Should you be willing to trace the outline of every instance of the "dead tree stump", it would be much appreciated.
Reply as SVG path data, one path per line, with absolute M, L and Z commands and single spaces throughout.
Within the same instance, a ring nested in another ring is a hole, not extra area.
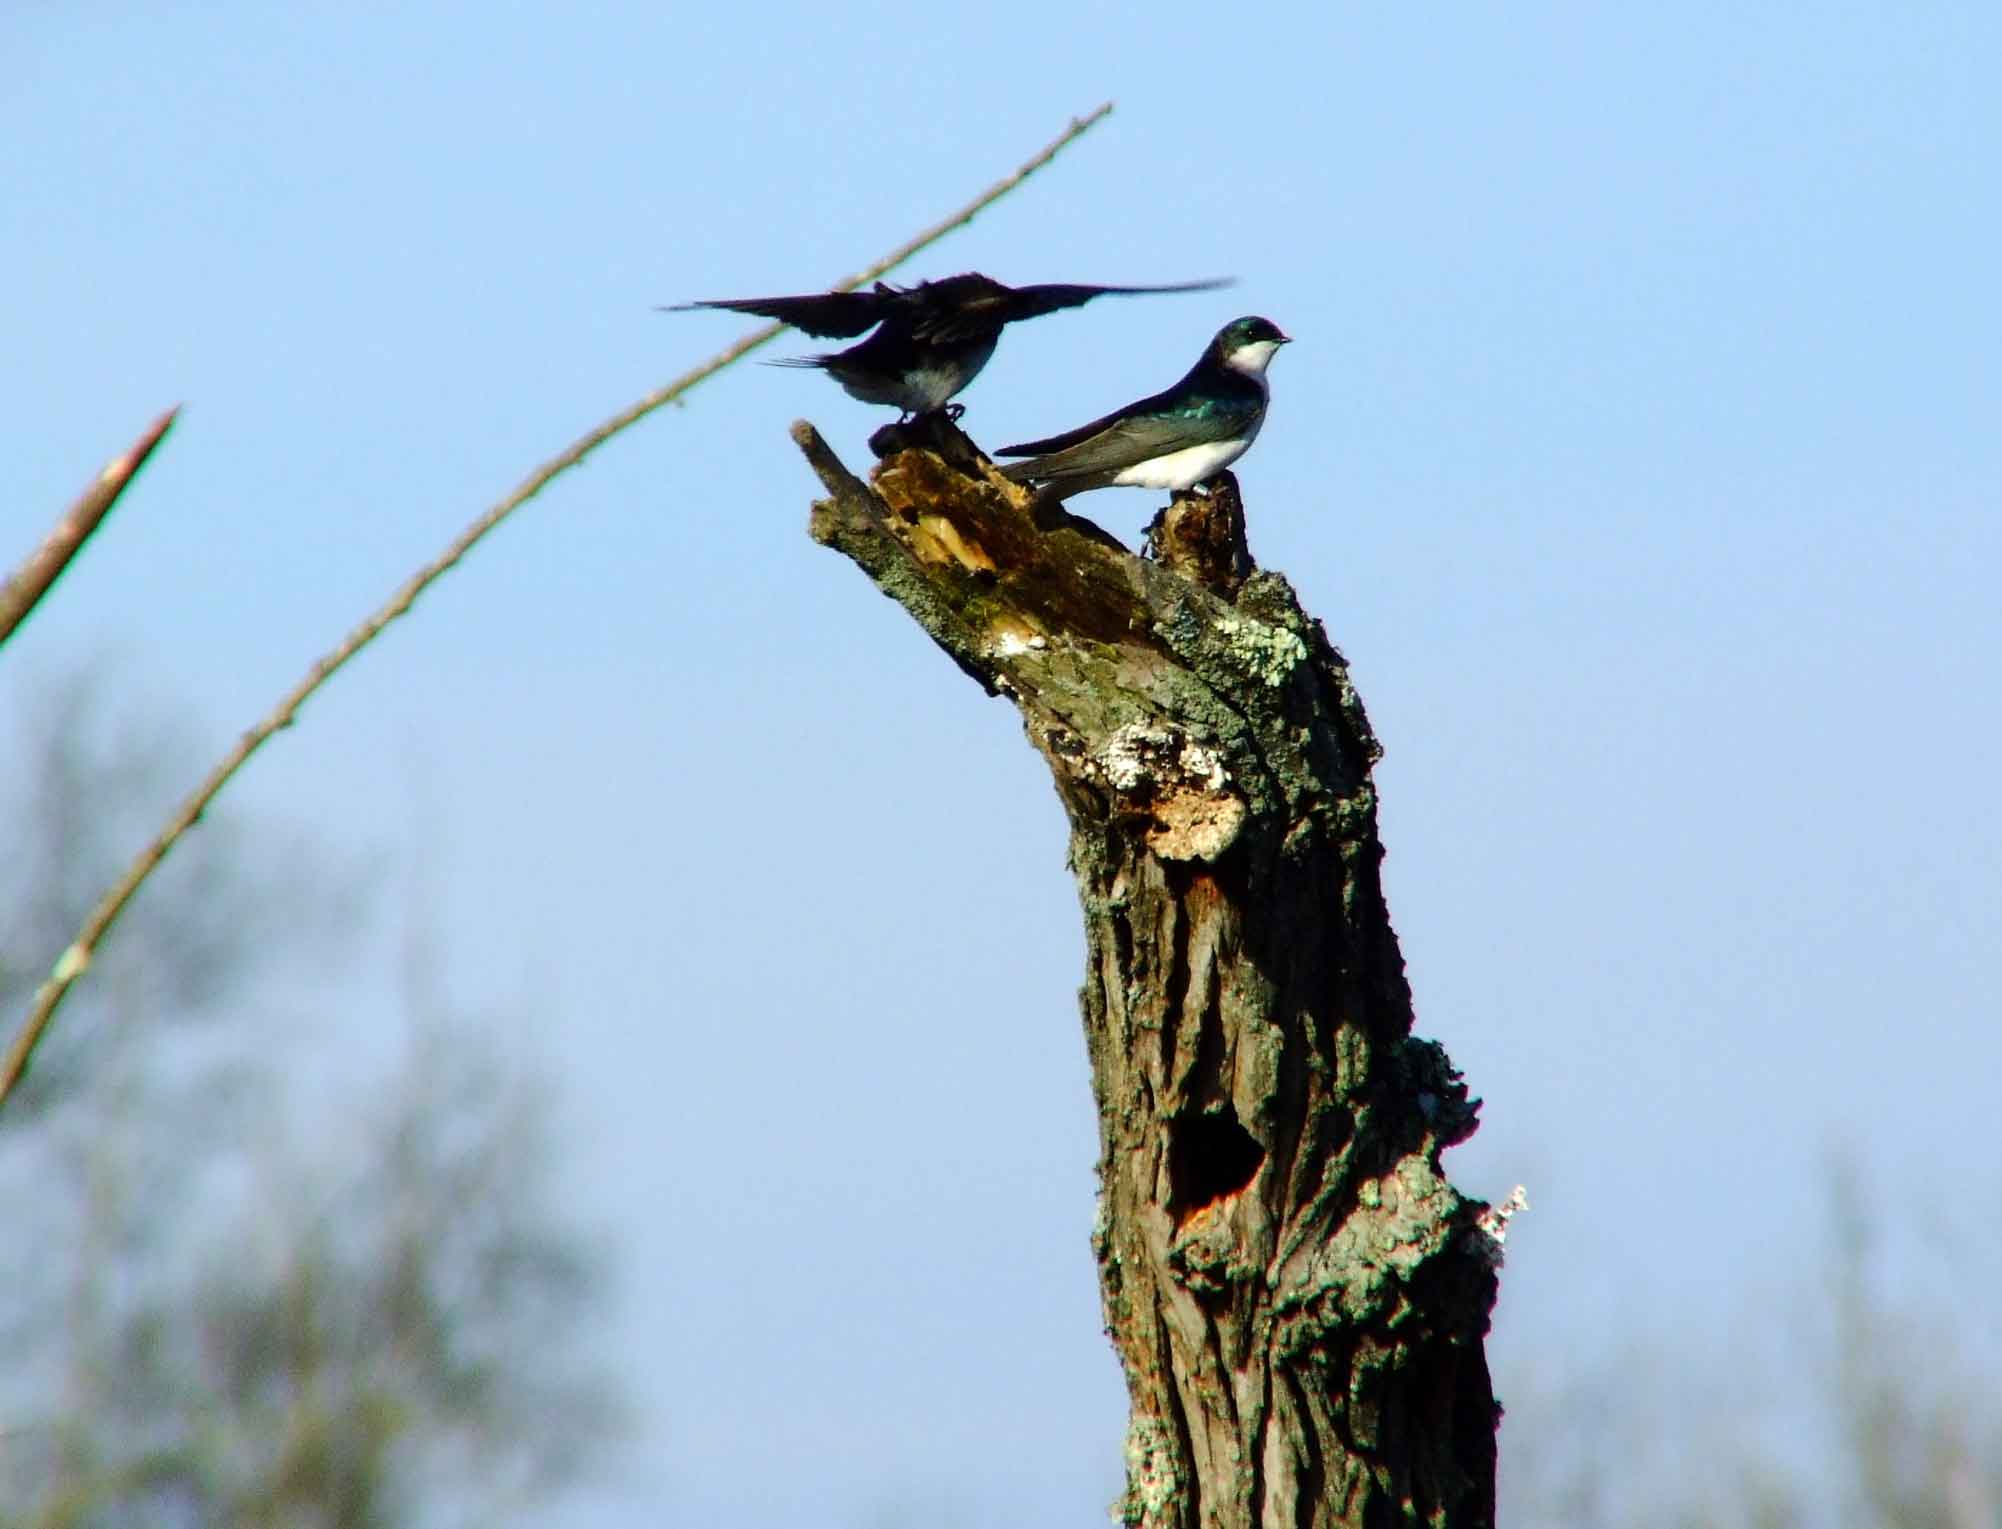
M 1380 754 L 1343 659 L 1282 577 L 1252 564 L 1235 480 L 1177 498 L 1150 530 L 1156 562 L 1134 556 L 1087 521 L 1036 505 L 953 426 L 928 420 L 878 433 L 882 459 L 865 485 L 804 421 L 792 433 L 830 496 L 812 507 L 811 535 L 851 559 L 979 685 L 1015 703 L 1066 807 L 1089 952 L 1081 1000 L 1100 1128 L 1100 1203 L 1094 1239 L 1107 1328 L 1123 1363 L 1131 1400 L 1123 1520 L 1152 1529 L 1327 1529 L 1415 1524 L 1471 1529 L 1493 1524 L 1497 1410 L 1483 1352 L 1499 1262 L 1481 1213 L 1445 1180 L 1439 1156 L 1475 1130 L 1477 1107 L 1440 1046 L 1411 1036 L 1411 996 L 1382 894 L 1372 766 Z

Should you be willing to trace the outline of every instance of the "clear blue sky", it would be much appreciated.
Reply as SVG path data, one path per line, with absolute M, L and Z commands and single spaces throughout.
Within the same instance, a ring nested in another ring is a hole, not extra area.
M 1990 4 L 1152 8 L 413 4 L 9 5 L 3 18 L 0 556 L 17 557 L 96 468 L 169 401 L 189 406 L 164 455 L 0 669 L 0 703 L 90 653 L 180 706 L 216 751 L 461 523 L 582 429 L 737 335 L 734 317 L 654 314 L 656 302 L 819 288 L 951 208 L 1104 98 L 1119 110 L 1055 167 L 905 272 L 1134 283 L 1236 274 L 1236 292 L 1098 305 L 1016 330 L 962 402 L 987 445 L 1058 430 L 1173 380 L 1223 319 L 1256 310 L 1290 331 L 1264 436 L 1240 467 L 1258 557 L 1288 573 L 1349 658 L 1380 735 L 1389 889 L 1421 1013 L 1487 1101 L 1485 1129 L 1449 1166 L 1476 1193 L 1528 1184 L 1492 1348 L 1503 1381 L 1596 1361 L 1634 1331 L 1697 1347 L 1753 1295 L 1812 1275 L 1825 1148 L 1853 1144 L 1895 1227 L 1927 1215 L 1993 1247 L 2002 841 L 1994 794 L 2002 741 L 2002 210 L 2001 14 Z M 784 435 L 805 414 L 859 467 L 873 412 L 814 376 L 744 365 L 605 450 L 495 539 L 325 697 L 244 783 L 246 805 L 429 867 L 459 989 L 482 1000 L 535 992 L 578 1135 L 577 1201 L 618 1226 L 627 1293 L 615 1337 L 648 1407 L 636 1462 L 578 1524 L 1095 1523 L 1117 1485 L 1124 1394 L 1100 1332 L 1088 1238 L 1094 1135 L 1074 1002 L 1081 947 L 1057 801 L 1006 704 L 985 700 L 849 567 L 803 535 L 813 482 Z M 1076 506 L 1131 538 L 1155 500 L 1117 490 Z

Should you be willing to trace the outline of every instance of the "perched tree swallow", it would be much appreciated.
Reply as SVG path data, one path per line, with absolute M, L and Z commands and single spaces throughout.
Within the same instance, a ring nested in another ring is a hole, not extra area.
M 1290 339 L 1266 318 L 1246 315 L 1221 329 L 1192 369 L 1173 386 L 1069 432 L 1038 441 L 1000 448 L 996 455 L 1034 457 L 1003 469 L 1012 481 L 1047 485 L 1057 499 L 1109 485 L 1183 491 L 1214 477 L 1248 450 L 1262 425 L 1270 392 L 1264 373 L 1278 348 Z
M 823 369 L 858 401 L 897 407 L 907 416 L 939 411 L 974 379 L 991 357 L 1004 325 L 1086 303 L 1098 296 L 1208 291 L 1230 284 L 1226 279 L 1159 286 L 1034 285 L 1014 289 L 979 273 L 967 273 L 902 289 L 879 281 L 873 290 L 688 303 L 667 310 L 723 309 L 776 319 L 818 338 L 851 338 L 879 325 L 865 341 L 840 352 L 785 360 L 775 364 Z

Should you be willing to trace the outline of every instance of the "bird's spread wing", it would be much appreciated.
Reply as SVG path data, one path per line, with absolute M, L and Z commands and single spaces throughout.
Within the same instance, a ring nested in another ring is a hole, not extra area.
M 672 312 L 719 308 L 778 320 L 813 336 L 823 338 L 851 338 L 861 334 L 884 318 L 887 302 L 893 301 L 896 294 L 878 290 L 777 297 L 706 301 L 674 305 Z
M 1037 458 L 1007 469 L 1012 477 L 1061 478 L 1122 469 L 1187 447 L 1233 439 L 1251 427 L 1259 406 L 1257 400 L 1208 400 L 1197 406 L 1174 407 L 1168 394 L 1157 396 L 1058 436 L 999 449 L 995 455 Z
M 913 337 L 924 342 L 947 344 L 995 333 L 1014 317 L 1015 290 L 980 273 L 965 273 L 897 291 L 888 301 L 894 303 Z
M 1031 318 L 1083 304 L 1101 295 L 1138 295 L 1211 290 L 1232 284 L 1229 279 L 1155 286 L 1114 286 L 1047 284 L 1010 288 L 974 272 L 912 289 L 905 300 L 924 306 L 913 321 L 913 332 L 922 339 L 948 343 L 999 329 L 1003 324 Z
M 1015 289 L 1010 300 L 1010 319 L 1026 319 L 1081 305 L 1103 295 L 1140 295 L 1182 293 L 1214 290 L 1232 285 L 1234 278 L 1224 278 L 1164 285 L 1112 286 L 1062 284 L 1038 284 Z

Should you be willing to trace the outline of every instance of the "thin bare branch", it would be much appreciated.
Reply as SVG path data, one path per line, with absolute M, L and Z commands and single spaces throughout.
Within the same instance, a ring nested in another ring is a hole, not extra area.
M 158 418 L 132 447 L 108 464 L 46 536 L 41 544 L 0 589 L 0 644 L 4 644 L 30 613 L 104 519 L 175 422 L 181 409 L 177 404 Z
M 34 1051 L 66 994 L 89 967 L 97 948 L 141 885 L 210 806 L 225 786 L 272 735 L 291 724 L 303 703 L 466 555 L 482 539 L 559 475 L 582 462 L 593 450 L 777 335 L 784 326 L 775 323 L 753 331 L 721 352 L 607 420 L 531 473 L 515 490 L 472 522 L 437 558 L 414 574 L 373 614 L 310 670 L 224 757 L 99 902 L 35 994 L 30 1011 L 0 1066 L 0 1107 L 25 1074 Z M 836 284 L 835 290 L 848 290 L 870 282 L 966 223 L 1042 167 L 1112 110 L 1110 102 L 1075 120 L 1049 145 L 962 207 L 868 267 Z

